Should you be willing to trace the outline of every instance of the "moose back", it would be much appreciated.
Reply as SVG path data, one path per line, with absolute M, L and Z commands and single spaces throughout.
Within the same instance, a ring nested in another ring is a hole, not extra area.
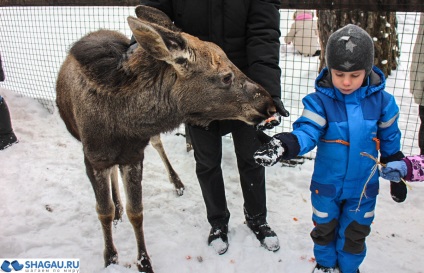
M 59 72 L 56 87 L 57 97 L 56 101 L 60 115 L 70 133 L 82 143 L 86 172 L 94 190 L 96 201 L 96 208 L 103 231 L 105 248 L 104 253 L 105 266 L 118 262 L 118 254 L 113 242 L 112 233 L 112 223 L 122 217 L 122 208 L 120 204 L 116 183 L 117 167 L 119 168 L 127 197 L 126 213 L 134 229 L 137 245 L 137 266 L 141 272 L 154 272 L 146 249 L 143 230 L 142 177 L 144 150 L 151 137 L 175 129 L 182 123 L 189 123 L 206 127 L 212 120 L 235 119 L 254 125 L 269 117 L 275 113 L 275 107 L 269 94 L 260 86 L 252 81 L 230 62 L 223 51 L 215 44 L 202 41 L 177 29 L 165 14 L 153 8 L 139 5 L 136 9 L 137 18 L 129 16 L 128 23 L 137 43 L 137 47 L 130 47 L 130 40 L 122 34 L 108 30 L 101 30 L 87 34 L 72 46 Z

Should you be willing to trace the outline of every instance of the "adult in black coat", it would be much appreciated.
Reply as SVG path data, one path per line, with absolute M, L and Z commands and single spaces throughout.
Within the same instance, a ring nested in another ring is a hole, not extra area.
M 10 114 L 6 102 L 2 96 L 0 94 L 0 150 L 3 150 L 18 142 L 17 138 L 13 131 L 11 121 Z M 3 82 L 5 79 L 5 75 L 2 64 L 1 55 L 0 56 L 0 82 Z
M 5 79 L 5 74 L 3 68 L 1 56 L 0 54 L 0 82 L 3 82 Z
M 281 86 L 280 79 L 281 73 L 279 65 L 280 30 L 279 26 L 280 16 L 279 12 L 280 0 L 141 0 L 141 4 L 157 8 L 167 14 L 177 27 L 183 31 L 206 41 L 212 42 L 220 46 L 234 64 L 250 78 L 264 87 L 272 96 L 279 115 L 289 116 L 281 101 Z M 227 235 L 230 213 L 227 206 L 224 183 L 221 166 L 222 150 L 222 136 L 231 132 L 234 144 L 244 201 L 244 212 L 247 224 L 266 249 L 276 252 L 279 248 L 279 242 L 276 234 L 268 225 L 266 220 L 267 212 L 266 203 L 265 172 L 264 168 L 256 164 L 253 158 L 253 154 L 261 145 L 255 128 L 240 121 L 226 120 L 211 122 L 208 127 L 193 126 L 189 124 L 186 127 L 193 146 L 196 163 L 196 172 L 206 206 L 208 222 L 212 225 L 208 238 L 208 243 L 214 247 L 218 254 L 224 254 L 228 248 L 228 239 Z

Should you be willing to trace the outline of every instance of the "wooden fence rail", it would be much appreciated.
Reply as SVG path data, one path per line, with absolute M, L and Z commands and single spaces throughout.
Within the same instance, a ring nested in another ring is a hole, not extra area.
M 312 9 L 317 10 L 352 9 L 359 9 L 369 11 L 389 11 L 420 12 L 424 12 L 424 0 L 338 0 L 308 0 L 281 0 L 281 9 Z M 0 0 L 0 7 L 13 6 L 135 6 L 139 4 L 140 0 Z

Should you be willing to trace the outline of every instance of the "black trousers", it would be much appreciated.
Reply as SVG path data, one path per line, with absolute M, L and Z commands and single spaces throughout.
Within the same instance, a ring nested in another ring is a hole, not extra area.
M 419 117 L 421 122 L 419 130 L 418 139 L 419 137 L 419 142 L 420 154 L 423 155 L 424 153 L 424 107 L 423 105 L 419 105 Z
M 214 121 L 207 127 L 203 127 L 187 125 L 186 127 L 191 138 L 196 162 L 196 172 L 206 207 L 207 213 L 207 219 L 212 226 L 217 225 L 228 224 L 230 213 L 227 207 L 224 182 L 221 166 L 222 152 L 222 137 L 231 131 L 237 160 L 237 164 L 244 201 L 244 211 L 246 220 L 265 221 L 267 212 L 266 205 L 265 172 L 265 168 L 255 163 L 253 156 L 254 152 L 259 148 L 260 144 L 255 128 L 240 121 L 225 120 L 227 121 Z

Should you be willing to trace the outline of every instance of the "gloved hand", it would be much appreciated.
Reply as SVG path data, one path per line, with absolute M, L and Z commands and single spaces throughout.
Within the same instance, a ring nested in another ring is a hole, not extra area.
M 271 129 L 274 127 L 279 125 L 281 121 L 281 116 L 279 113 L 275 113 L 273 116 L 263 121 L 256 126 L 257 130 L 261 130 L 262 131 L 266 129 Z
M 286 110 L 283 104 L 283 103 L 279 97 L 272 97 L 273 101 L 277 111 L 281 116 L 285 117 L 289 117 L 290 113 Z
M 407 167 L 406 163 L 402 160 L 398 161 L 393 161 L 386 164 L 386 167 L 382 167 L 380 171 L 380 176 L 383 178 L 397 183 L 400 182 L 402 177 L 406 176 L 407 172 Z
M 396 202 L 400 203 L 405 201 L 407 196 L 407 190 L 406 183 L 402 183 L 391 181 L 390 182 L 390 192 L 392 199 Z M 397 167 L 394 168 L 392 164 L 390 163 L 395 163 L 405 157 L 403 153 L 399 151 L 387 157 L 382 157 L 380 158 L 380 162 L 386 164 L 386 169 L 388 166 L 392 170 L 397 169 Z M 406 170 L 402 175 L 399 171 L 399 181 L 401 176 L 402 177 L 406 175 Z M 385 170 L 386 173 L 390 170 Z M 397 165 L 399 164 L 395 164 L 395 166 Z M 381 171 L 380 174 L 382 173 Z
M 277 113 L 276 113 L 271 117 L 263 121 L 255 127 L 259 130 L 271 129 L 274 127 L 279 125 L 281 121 L 281 116 L 286 117 L 290 115 L 289 113 L 285 108 L 280 98 L 278 97 L 273 97 L 274 106 L 276 107 Z
M 396 202 L 400 203 L 405 201 L 407 196 L 407 187 L 405 183 L 402 183 L 390 181 L 390 191 L 392 199 Z
M 278 139 L 273 137 L 269 142 L 261 146 L 260 147 L 254 154 L 254 158 L 257 164 L 264 166 L 271 166 L 277 163 L 282 157 L 285 150 L 283 146 L 283 143 Z

